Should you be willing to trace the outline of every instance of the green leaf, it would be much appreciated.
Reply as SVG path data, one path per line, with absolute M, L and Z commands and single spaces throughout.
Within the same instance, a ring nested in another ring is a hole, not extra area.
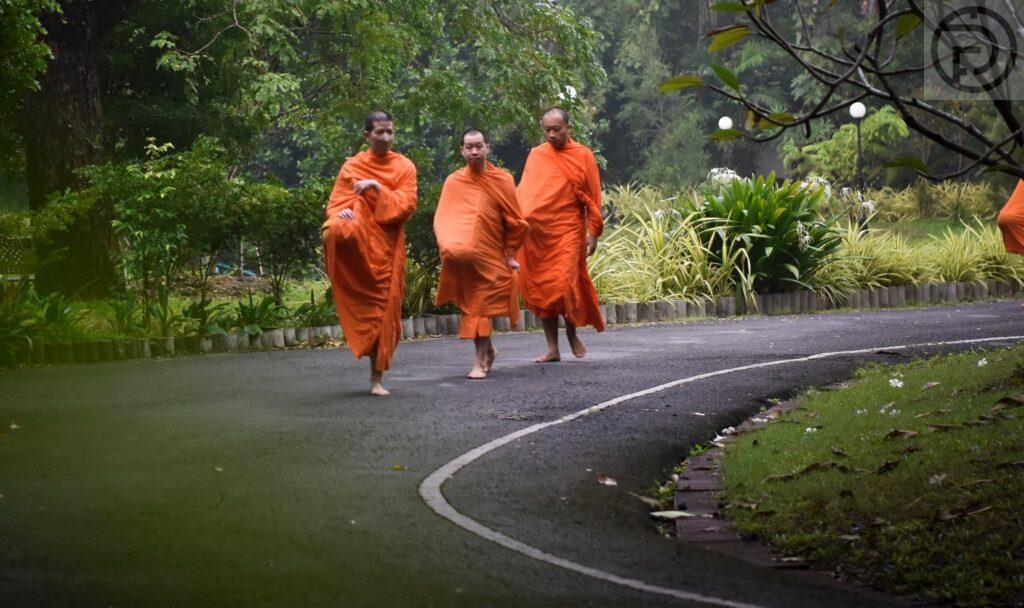
M 716 141 L 732 141 L 741 138 L 743 134 L 741 131 L 734 129 L 728 129 L 724 130 L 718 130 L 709 135 L 709 139 Z
M 723 50 L 737 44 L 748 36 L 753 32 L 751 28 L 747 26 L 739 25 L 730 27 L 713 34 L 713 38 L 709 48 L 709 52 L 715 52 Z
M 665 93 L 695 87 L 705 86 L 705 82 L 699 76 L 693 75 L 681 75 L 665 81 L 660 84 L 658 88 L 658 93 Z
M 739 88 L 740 84 L 735 74 L 725 67 L 717 64 L 712 64 L 712 69 L 722 82 L 737 92 L 739 92 Z
M 784 112 L 773 112 L 767 115 L 767 122 L 772 123 L 772 126 L 783 126 L 793 122 L 795 117 L 791 114 Z
M 909 157 L 901 157 L 884 164 L 884 167 L 889 168 L 909 168 L 926 174 L 930 173 L 929 169 L 925 163 L 921 160 Z
M 922 23 L 922 19 L 918 14 L 910 13 L 901 16 L 897 19 L 896 32 L 897 39 L 901 39 L 905 37 L 915 30 Z
M 743 3 L 737 2 L 721 2 L 711 6 L 711 10 L 723 12 L 736 12 L 743 13 L 747 11 L 747 7 Z

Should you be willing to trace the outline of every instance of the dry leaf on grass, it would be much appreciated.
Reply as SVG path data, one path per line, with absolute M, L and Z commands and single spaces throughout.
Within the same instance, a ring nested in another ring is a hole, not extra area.
M 634 493 L 630 492 L 629 494 L 637 498 L 643 502 L 649 507 L 653 509 L 660 509 L 664 506 L 662 502 L 658 499 L 646 496 L 638 495 Z
M 930 477 L 928 481 L 929 485 L 937 485 L 941 486 L 941 485 L 948 477 L 948 473 L 943 473 L 939 474 L 935 474 Z
M 954 430 L 962 427 L 961 425 L 949 424 L 944 424 L 930 423 L 926 425 L 933 431 L 936 432 L 942 432 Z
M 608 476 L 604 474 L 599 474 L 597 480 L 600 484 L 608 486 L 617 486 L 617 482 L 615 479 Z
M 894 429 L 884 436 L 884 440 L 896 440 L 908 438 L 917 436 L 919 433 L 910 430 Z
M 849 457 L 848 453 L 844 451 L 841 447 L 836 446 L 832 446 L 831 450 L 833 454 L 842 457 Z
M 900 461 L 898 460 L 887 461 L 878 467 L 872 474 L 877 475 L 883 474 L 889 472 L 893 470 L 899 465 Z
M 652 517 L 659 520 L 672 521 L 683 518 L 694 518 L 699 517 L 699 515 L 683 511 L 673 510 L 668 510 L 664 511 L 656 511 L 649 514 Z
M 764 479 L 762 483 L 785 481 L 791 480 L 815 471 L 833 469 L 839 470 L 841 472 L 845 473 L 849 472 L 849 468 L 834 461 L 826 461 L 812 463 L 796 471 L 790 473 L 770 475 Z
M 952 411 L 947 409 L 940 409 L 916 415 L 915 418 L 926 418 L 934 416 L 939 416 L 946 415 L 952 413 Z
M 941 384 L 941 382 L 927 382 L 922 386 L 921 390 L 923 391 L 932 388 Z
M 1024 468 L 1024 461 L 1017 461 L 1013 462 L 1009 462 L 1001 463 L 996 465 L 996 469 L 1022 468 Z

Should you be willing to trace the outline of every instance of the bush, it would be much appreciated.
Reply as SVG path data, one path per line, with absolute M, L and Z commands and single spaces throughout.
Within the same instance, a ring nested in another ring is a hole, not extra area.
M 728 251 L 731 242 L 744 249 L 748 267 L 735 277 L 742 291 L 748 296 L 751 291 L 770 292 L 810 288 L 812 274 L 843 244 L 836 218 L 824 219 L 818 213 L 826 198 L 826 190 L 816 185 L 786 181 L 778 186 L 773 173 L 766 177 L 734 179 L 706 187 L 702 200 L 684 204 L 684 208 L 698 220 L 717 223 L 714 230 L 702 231 L 705 248 L 715 256 L 718 264 L 728 263 L 721 258 L 721 252 Z
M 31 288 L 27 283 L 9 282 L 0 279 L 0 367 L 8 367 L 23 361 L 32 348 L 33 340 L 36 332 L 31 302 Z

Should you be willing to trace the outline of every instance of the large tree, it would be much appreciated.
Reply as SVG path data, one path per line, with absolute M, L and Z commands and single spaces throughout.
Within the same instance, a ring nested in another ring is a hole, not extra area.
M 969 54 L 995 58 L 997 71 L 1022 59 L 1020 43 L 1024 29 L 1018 0 L 989 1 L 993 13 L 983 13 L 980 26 L 973 22 L 977 13 L 953 13 L 947 3 L 915 0 L 879 0 L 852 2 L 813 0 L 743 0 L 717 3 L 714 7 L 721 15 L 735 15 L 735 22 L 710 33 L 710 51 L 721 52 L 735 45 L 764 41 L 779 49 L 805 74 L 794 86 L 804 87 L 804 106 L 781 112 L 757 100 L 756 85 L 745 85 L 729 66 L 715 64 L 703 74 L 686 74 L 663 82 L 662 92 L 701 87 L 740 104 L 748 111 L 744 128 L 719 131 L 713 137 L 726 140 L 744 137 L 759 142 L 775 140 L 791 129 L 802 129 L 809 134 L 811 125 L 843 112 L 856 101 L 870 101 L 894 107 L 910 129 L 960 159 L 953 168 L 936 169 L 915 158 L 891 158 L 890 165 L 910 168 L 926 178 L 938 180 L 953 178 L 979 170 L 995 171 L 1024 178 L 1024 139 L 1020 106 L 1009 101 L 1003 84 L 982 90 L 971 103 L 975 111 L 964 111 L 962 102 L 945 100 L 926 77 L 940 69 L 951 59 Z M 1009 24 L 1010 38 L 1016 36 L 1018 44 L 987 36 L 1003 23 Z M 845 22 L 842 29 L 829 31 L 819 26 L 824 17 Z M 932 41 L 936 52 L 925 53 Z

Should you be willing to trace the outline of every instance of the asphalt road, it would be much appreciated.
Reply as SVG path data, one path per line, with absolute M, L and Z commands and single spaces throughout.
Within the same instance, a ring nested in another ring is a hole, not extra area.
M 631 589 L 543 563 L 485 540 L 441 518 L 423 503 L 416 489 L 426 476 L 457 456 L 500 436 L 634 391 L 706 372 L 816 353 L 904 344 L 1024 335 L 1024 312 L 1016 302 L 969 307 L 709 321 L 583 332 L 590 356 L 543 366 L 530 362 L 544 347 L 540 333 L 497 335 L 498 361 L 488 380 L 467 381 L 472 345 L 448 338 L 401 343 L 386 382 L 393 395 L 385 400 L 367 396 L 367 366 L 333 350 L 304 350 L 22 370 L 0 374 L 0 606 L 708 606 Z M 768 607 L 876 606 L 888 604 L 659 536 L 642 503 L 628 493 L 644 493 L 697 443 L 752 414 L 769 398 L 790 396 L 804 387 L 839 382 L 868 360 L 905 360 L 888 353 L 822 359 L 724 375 L 667 389 L 525 437 L 488 453 L 444 484 L 445 497 L 462 514 L 499 533 L 555 556 L 615 575 L 711 598 Z M 911 348 L 911 356 L 968 347 Z M 617 487 L 598 484 L 599 473 L 616 478 Z

